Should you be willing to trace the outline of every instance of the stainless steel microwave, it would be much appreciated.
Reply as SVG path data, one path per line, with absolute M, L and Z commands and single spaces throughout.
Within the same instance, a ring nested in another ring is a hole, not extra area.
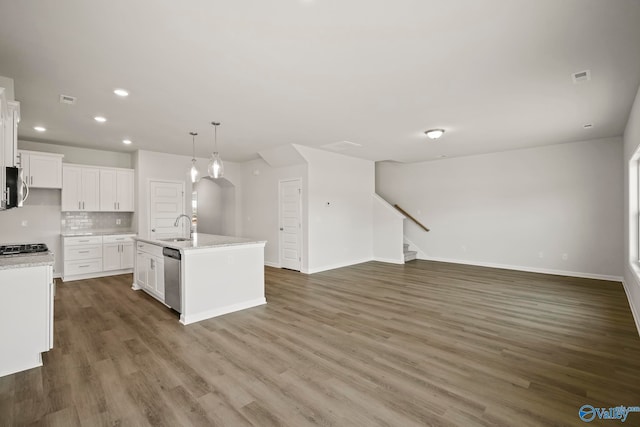
M 5 181 L 5 188 L 2 195 L 2 204 L 0 209 L 8 209 L 18 207 L 22 207 L 25 200 L 27 199 L 29 190 L 27 185 L 23 178 L 22 169 L 15 167 L 4 167 Z

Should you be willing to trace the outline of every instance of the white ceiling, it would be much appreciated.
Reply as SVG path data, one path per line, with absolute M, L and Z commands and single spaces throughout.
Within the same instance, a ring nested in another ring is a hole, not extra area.
M 371 160 L 422 161 L 445 155 L 450 157 L 621 135 L 640 80 L 640 1 L 636 0 L 305 0 L 123 0 L 101 1 L 71 0 L 0 0 L 0 75 L 15 79 L 16 99 L 23 103 L 19 138 L 120 151 L 143 149 L 191 155 L 191 130 L 201 133 L 196 140 L 198 156 L 206 156 L 213 144 L 212 120 L 220 121 L 219 146 L 223 159 L 239 161 L 257 157 L 257 151 L 291 143 L 317 147 L 346 140 L 361 144 L 343 152 Z M 593 80 L 575 86 L 570 74 L 590 68 Z M 448 132 L 437 142 L 427 140 L 422 131 L 438 126 Z M 77 106 L 58 103 L 59 94 L 77 96 Z M 111 91 L 122 86 L 132 93 L 126 100 L 115 97 Z M 109 119 L 102 125 L 91 119 L 100 113 Z M 125 136 L 135 141 L 129 148 L 120 143 Z M 38 134 L 32 126 L 44 125 L 49 131 Z

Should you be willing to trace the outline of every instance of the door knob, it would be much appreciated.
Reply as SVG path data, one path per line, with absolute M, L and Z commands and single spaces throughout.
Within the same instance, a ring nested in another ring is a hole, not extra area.
M 156 232 L 156 229 L 154 228 L 150 230 L 153 232 Z
M 283 231 L 283 227 L 280 227 L 280 231 Z

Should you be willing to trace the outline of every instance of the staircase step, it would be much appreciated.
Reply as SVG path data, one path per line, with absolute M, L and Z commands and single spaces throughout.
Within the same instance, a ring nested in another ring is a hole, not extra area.
M 404 258 L 405 262 L 415 260 L 417 259 L 417 251 L 405 251 L 404 254 Z

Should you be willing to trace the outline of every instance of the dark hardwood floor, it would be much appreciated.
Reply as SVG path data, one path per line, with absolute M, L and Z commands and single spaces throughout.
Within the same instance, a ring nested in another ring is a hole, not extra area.
M 309 276 L 291 271 L 266 268 L 267 305 L 186 326 L 179 325 L 176 314 L 143 293 L 131 291 L 131 275 L 58 284 L 55 317 L 55 348 L 44 356 L 44 367 L 0 378 L 0 425 L 116 426 L 308 426 L 582 426 L 577 410 L 586 403 L 595 407 L 640 406 L 640 341 L 622 286 L 618 283 L 419 261 L 400 266 L 372 262 Z M 640 413 L 631 413 L 624 426 L 640 426 Z M 594 421 L 588 425 L 618 425 L 619 421 Z

